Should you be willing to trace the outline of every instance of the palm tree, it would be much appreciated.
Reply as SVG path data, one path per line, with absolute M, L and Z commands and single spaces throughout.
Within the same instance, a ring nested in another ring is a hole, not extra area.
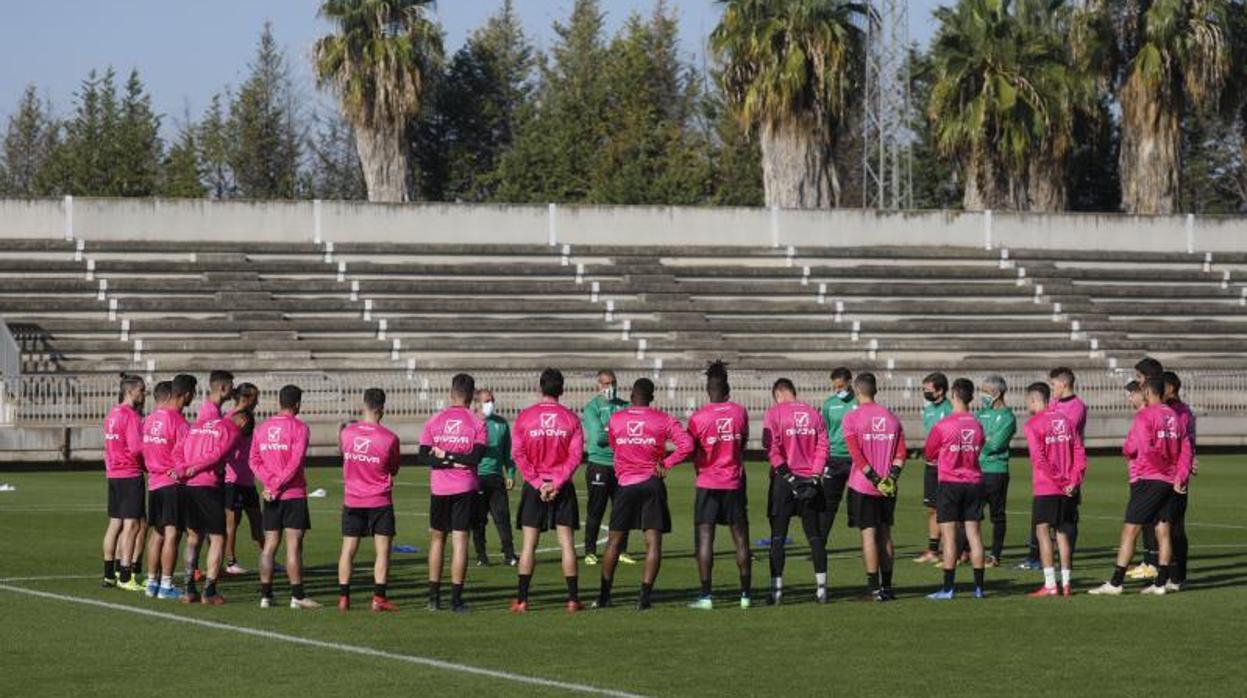
M 941 7 L 934 12 L 940 25 L 932 50 L 935 78 L 928 110 L 937 152 L 960 162 L 965 180 L 963 205 L 966 209 L 1061 210 L 1067 206 L 1066 171 L 1076 117 L 1093 113 L 1098 93 L 1092 72 L 1081 69 L 1065 39 L 1076 15 L 1058 0 L 960 0 L 955 7 Z
M 711 34 L 711 48 L 723 63 L 721 83 L 730 106 L 744 127 L 756 132 L 760 138 L 766 205 L 790 208 L 827 208 L 839 204 L 839 183 L 831 155 L 856 66 L 861 59 L 861 32 L 853 23 L 865 16 L 865 5 L 841 0 L 720 0 L 724 10 L 719 24 Z
M 1125 66 L 1119 93 L 1122 113 L 1122 137 L 1120 159 L 1123 211 L 1140 214 L 1171 214 L 1176 210 L 1180 189 L 1181 124 L 1189 109 L 1214 105 L 1230 74 L 1229 3 L 1225 0 L 1138 0 L 1139 11 L 1125 23 L 1128 35 L 1121 38 L 1122 44 L 1135 49 Z
M 443 58 L 441 31 L 427 14 L 434 0 L 324 0 L 319 14 L 335 24 L 335 32 L 316 41 L 314 51 L 315 68 L 320 86 L 331 88 L 338 96 L 344 117 L 353 127 L 370 201 L 400 202 L 410 200 L 409 171 L 410 149 L 406 134 L 408 123 L 418 114 L 429 78 Z

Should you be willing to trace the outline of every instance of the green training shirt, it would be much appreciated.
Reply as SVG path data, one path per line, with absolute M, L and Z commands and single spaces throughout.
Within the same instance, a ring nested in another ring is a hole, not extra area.
M 983 472 L 1007 474 L 1010 454 L 1009 447 L 1012 438 L 1016 432 L 1017 426 L 1016 417 L 1008 406 L 999 408 L 986 407 L 979 410 L 976 415 L 984 429 L 985 439 L 980 455 L 980 465 Z
M 952 412 L 952 408 L 951 401 L 946 397 L 938 403 L 923 402 L 922 415 L 924 434 L 924 438 L 932 429 L 936 423 Z
M 850 392 L 848 398 L 841 398 L 834 394 L 827 398 L 822 407 L 823 416 L 828 430 L 829 448 L 829 455 L 834 458 L 849 458 L 850 454 L 845 441 L 842 428 L 842 418 L 857 407 L 857 401 L 855 395 Z
M 497 414 L 493 414 L 485 419 L 487 430 L 487 439 L 486 450 L 477 467 L 478 475 L 502 475 L 513 480 L 515 473 L 515 465 L 511 457 L 511 439 L 510 428 L 507 420 Z
M 628 406 L 627 402 L 617 397 L 609 401 L 600 393 L 590 400 L 583 409 L 581 417 L 587 459 L 590 464 L 601 466 L 613 467 L 613 450 L 608 443 L 607 426 L 612 415 Z

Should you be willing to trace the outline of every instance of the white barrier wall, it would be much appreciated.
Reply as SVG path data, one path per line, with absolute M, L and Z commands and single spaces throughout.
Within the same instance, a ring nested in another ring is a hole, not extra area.
M 1247 217 L 1131 216 L 1112 214 L 1042 214 L 941 211 L 876 212 L 851 209 L 824 211 L 749 208 L 427 204 L 380 204 L 334 201 L 236 201 L 74 198 L 59 199 L 0 200 L 0 237 L 62 239 L 69 234 L 78 239 L 215 240 L 286 242 L 338 241 L 675 246 L 930 246 L 1094 250 L 1109 249 L 1183 253 L 1247 252 Z

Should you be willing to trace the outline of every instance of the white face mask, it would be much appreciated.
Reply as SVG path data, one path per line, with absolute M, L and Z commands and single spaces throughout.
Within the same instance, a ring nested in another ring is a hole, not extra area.
M 489 401 L 481 404 L 481 412 L 483 416 L 488 417 L 492 416 L 494 412 L 494 401 Z
M 835 394 L 839 399 L 843 400 L 848 398 L 850 394 L 850 391 L 846 389 L 842 389 Z
M 609 386 L 600 390 L 601 394 L 606 400 L 611 401 L 615 400 L 617 395 L 617 390 L 616 386 Z

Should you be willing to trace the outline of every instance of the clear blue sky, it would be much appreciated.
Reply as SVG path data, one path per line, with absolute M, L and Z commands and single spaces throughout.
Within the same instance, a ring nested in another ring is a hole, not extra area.
M 241 81 L 262 23 L 271 19 L 277 38 L 287 51 L 299 88 L 314 96 L 308 58 L 313 40 L 328 28 L 315 17 L 316 0 L 213 0 L 209 2 L 178 0 L 63 0 L 20 3 L 8 8 L 0 30 L 0 117 L 8 117 L 25 85 L 34 82 L 60 113 L 68 111 L 75 89 L 90 69 L 113 65 L 121 74 L 137 67 L 153 95 L 158 110 L 166 115 L 166 124 L 180 119 L 186 106 L 197 116 L 213 92 Z M 446 33 L 447 52 L 457 49 L 471 30 L 497 9 L 501 0 L 441 0 L 437 12 Z M 713 0 L 668 0 L 681 17 L 682 35 L 689 54 L 700 54 L 703 38 L 717 22 L 719 11 Z M 567 17 L 573 0 L 514 0 L 527 30 L 541 48 L 550 42 L 552 21 Z M 925 43 L 932 33 L 930 10 L 950 0 L 910 0 L 911 39 Z M 649 12 L 654 0 L 603 0 L 611 32 L 632 11 Z

